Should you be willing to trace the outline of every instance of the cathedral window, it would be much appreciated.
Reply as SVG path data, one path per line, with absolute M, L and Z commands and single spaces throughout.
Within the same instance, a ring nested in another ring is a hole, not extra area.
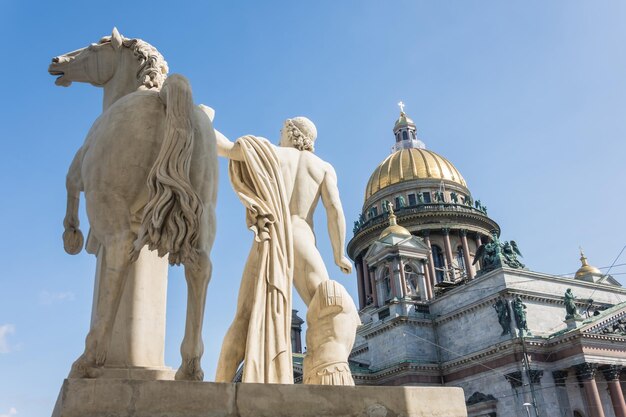
M 416 140 L 416 136 L 414 131 L 410 131 L 411 135 L 411 138 L 414 140 Z
M 384 292 L 384 301 L 389 301 L 392 297 L 390 273 L 389 267 L 384 267 L 381 280 L 382 282 L 382 288 Z
M 440 247 L 436 245 L 432 245 L 432 252 L 434 267 L 435 269 L 436 281 L 441 283 L 444 279 L 445 274 L 444 273 L 445 264 L 444 263 L 443 251 Z
M 407 264 L 404 267 L 405 279 L 407 288 L 406 289 L 407 294 L 412 296 L 416 296 L 419 292 L 417 278 L 417 274 L 411 266 Z
M 465 259 L 464 254 L 463 248 L 464 247 L 460 246 L 457 249 L 456 258 L 458 266 L 462 271 L 466 271 Z
M 422 193 L 424 201 L 424 203 L 431 203 L 431 196 L 430 192 L 427 191 Z
M 416 195 L 414 194 L 408 194 L 408 198 L 409 206 L 413 206 L 416 205 Z
M 408 140 L 408 135 L 406 131 L 403 131 L 402 134 L 403 141 L 404 139 L 405 141 Z

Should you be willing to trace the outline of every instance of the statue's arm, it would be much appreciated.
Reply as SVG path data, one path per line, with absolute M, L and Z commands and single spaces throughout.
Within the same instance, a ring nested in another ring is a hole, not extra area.
M 216 141 L 218 154 L 220 156 L 239 161 L 241 161 L 243 157 L 241 152 L 240 145 L 231 141 L 224 135 L 216 129 L 213 129 L 216 137 Z M 209 118 L 212 124 L 215 115 L 215 111 L 211 108 L 200 103 L 199 107 L 205 114 Z
M 328 229 L 335 262 L 344 273 L 350 273 L 352 269 L 352 265 L 344 253 L 346 230 L 345 219 L 337 185 L 337 179 L 336 174 L 332 166 L 328 165 L 328 168 L 322 182 L 321 191 L 321 198 L 327 213 Z
M 243 156 L 241 150 L 239 142 L 233 142 L 226 138 L 222 133 L 215 129 L 214 129 L 216 137 L 218 155 L 224 157 L 234 160 L 241 161 L 243 160 Z

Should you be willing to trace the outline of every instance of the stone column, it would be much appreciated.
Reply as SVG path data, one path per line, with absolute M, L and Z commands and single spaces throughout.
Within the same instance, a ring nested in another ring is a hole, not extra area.
M 365 285 L 363 273 L 362 264 L 358 258 L 356 259 L 355 265 L 357 273 L 357 282 L 359 302 L 359 310 L 363 309 L 366 301 L 364 289 L 364 283 Z
M 568 370 L 558 370 L 552 372 L 559 409 L 564 413 L 563 417 L 573 417 L 566 384 L 568 374 Z
M 514 394 L 514 400 L 515 408 L 520 411 L 525 410 L 523 403 L 528 402 L 532 402 L 528 400 L 529 392 L 525 392 L 524 386 L 529 383 L 525 374 L 520 371 L 516 371 L 504 375 L 505 379 L 510 383 L 512 390 Z
M 543 376 L 544 370 L 535 370 L 531 369 L 526 371 L 527 377 L 531 385 L 531 391 L 530 402 L 533 403 L 533 396 L 537 406 L 537 411 L 543 410 L 547 410 L 546 402 L 544 397 L 544 393 L 541 387 L 541 379 Z
M 155 251 L 149 251 L 146 245 L 141 251 L 138 260 L 131 264 L 112 332 L 110 348 L 105 362 L 105 377 L 115 377 L 115 372 L 128 368 L 141 368 L 147 379 L 171 379 L 159 375 L 165 370 L 164 357 L 168 262 L 167 257 L 160 258 Z M 102 270 L 106 268 L 104 248 L 100 246 L 97 256 L 91 323 L 93 326 L 98 305 Z
M 417 274 L 417 283 L 419 290 L 419 294 L 420 300 L 425 301 L 429 300 L 428 281 L 425 272 L 426 271 L 425 266 L 423 262 L 419 262 Z
M 602 406 L 600 397 L 595 379 L 597 367 L 595 364 L 585 362 L 581 364 L 574 366 L 578 380 L 584 389 L 585 396 L 587 398 L 588 412 L 589 417 L 605 417 L 605 416 Z
M 426 290 L 425 297 L 422 297 L 422 300 L 428 300 L 433 298 L 432 283 L 432 279 L 430 275 L 430 269 L 428 264 L 426 260 L 420 261 L 423 275 L 421 275 L 420 280 L 423 277 Z
M 405 289 L 402 284 L 402 280 L 401 265 L 400 259 L 395 257 L 390 264 L 390 278 L 392 285 L 392 296 L 401 299 L 405 296 Z
M 436 274 L 434 268 L 434 262 L 432 252 L 432 248 L 429 235 L 430 235 L 430 231 L 425 229 L 422 233 L 425 242 L 429 250 L 428 257 L 428 263 L 429 273 L 431 280 L 431 287 L 433 288 L 437 284 L 436 279 Z
M 476 233 L 475 244 L 476 242 L 476 247 L 478 248 L 482 245 L 482 241 L 481 237 L 479 233 Z M 477 270 L 482 268 L 481 262 L 479 260 L 476 265 L 477 269 Z
M 402 288 L 403 288 L 404 297 L 406 297 L 410 294 L 408 294 L 408 289 L 409 287 L 406 278 L 405 270 L 404 269 L 405 263 L 401 260 L 399 260 L 400 275 Z
M 364 284 L 365 296 L 365 300 L 364 304 L 367 306 L 368 305 L 367 301 L 370 296 L 373 299 L 371 287 L 371 282 L 369 273 L 369 269 L 364 259 L 362 259 L 362 263 L 361 267 L 363 276 Z
M 612 404 L 615 416 L 618 417 L 626 417 L 626 405 L 623 393 L 620 386 L 619 378 L 622 367 L 618 365 L 611 365 L 602 369 L 602 371 L 607 381 Z
M 462 242 L 462 246 L 464 254 L 464 260 L 465 262 L 467 275 L 469 279 L 473 279 L 475 277 L 475 273 L 472 266 L 470 256 L 469 247 L 467 239 L 467 230 L 461 228 L 460 233 Z
M 453 266 L 453 258 L 450 240 L 449 234 L 450 230 L 449 228 L 443 228 L 442 230 L 444 237 L 445 256 L 447 260 L 447 267 L 450 273 L 449 278 L 452 282 L 456 279 L 456 275 Z

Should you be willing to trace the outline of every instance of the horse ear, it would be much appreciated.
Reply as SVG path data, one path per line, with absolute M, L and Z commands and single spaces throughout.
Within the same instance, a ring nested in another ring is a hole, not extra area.
M 123 39 L 116 27 L 114 27 L 112 31 L 111 40 L 112 44 L 115 49 L 119 49 L 122 45 Z

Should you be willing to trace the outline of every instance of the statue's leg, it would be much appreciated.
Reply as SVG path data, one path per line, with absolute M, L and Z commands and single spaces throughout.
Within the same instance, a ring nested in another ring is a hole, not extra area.
M 308 306 L 318 287 L 321 283 L 329 280 L 329 276 L 321 256 L 315 245 L 315 237 L 308 224 L 303 220 L 295 220 L 293 223 L 293 231 L 294 237 L 293 241 L 294 255 L 294 285 L 298 293 L 306 305 Z
M 235 317 L 224 338 L 217 367 L 215 382 L 232 382 L 236 374 L 238 368 L 244 359 L 245 354 L 249 322 L 254 301 L 255 278 L 258 277 L 258 265 L 257 252 L 260 247 L 255 241 L 252 247 L 242 275 L 238 297 L 237 306 Z

